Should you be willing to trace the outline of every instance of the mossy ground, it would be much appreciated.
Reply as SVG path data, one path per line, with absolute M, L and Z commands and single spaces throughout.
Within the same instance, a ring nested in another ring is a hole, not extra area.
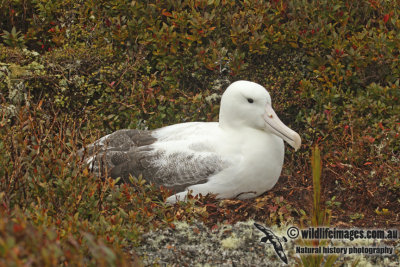
M 72 265 L 121 266 L 130 264 L 131 257 L 127 249 L 140 244 L 142 235 L 151 230 L 174 226 L 174 221 L 200 221 L 210 228 L 219 223 L 231 224 L 251 219 L 269 225 L 296 224 L 309 220 L 312 208 L 311 147 L 317 143 L 322 151 L 322 203 L 332 211 L 331 225 L 339 227 L 396 228 L 400 227 L 400 130 L 399 5 L 397 1 L 275 1 L 225 1 L 221 0 L 195 1 L 78 1 L 16 1 L 1 2 L 0 92 L 0 265 Z M 298 152 L 286 148 L 285 164 L 278 184 L 259 198 L 248 200 L 216 200 L 211 196 L 195 199 L 173 206 L 166 206 L 163 201 L 170 192 L 144 183 L 140 178 L 132 181 L 135 186 L 117 184 L 111 179 L 99 180 L 90 173 L 76 154 L 77 150 L 104 135 L 122 128 L 153 129 L 171 124 L 189 121 L 218 121 L 219 97 L 229 83 L 241 79 L 252 80 L 265 86 L 271 93 L 275 109 L 281 120 L 301 134 L 303 145 Z

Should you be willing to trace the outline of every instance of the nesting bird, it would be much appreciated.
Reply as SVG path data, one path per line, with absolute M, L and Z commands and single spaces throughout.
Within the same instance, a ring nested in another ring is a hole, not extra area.
M 300 136 L 281 122 L 272 107 L 271 98 L 266 89 L 257 83 L 246 81 L 238 81 L 231 84 L 222 95 L 219 116 L 219 122 L 192 122 L 176 124 L 153 130 L 124 129 L 102 137 L 86 148 L 87 155 L 85 160 L 93 171 L 98 173 L 104 168 L 110 177 L 126 179 L 131 175 L 137 177 L 141 174 L 148 181 L 170 189 L 175 193 L 166 200 L 173 203 L 179 200 L 184 200 L 190 190 L 193 195 L 200 194 L 205 195 L 209 193 L 216 194 L 218 198 L 235 198 L 244 199 L 256 197 L 269 190 L 276 184 L 282 169 L 284 158 L 284 140 L 297 151 L 301 144 Z

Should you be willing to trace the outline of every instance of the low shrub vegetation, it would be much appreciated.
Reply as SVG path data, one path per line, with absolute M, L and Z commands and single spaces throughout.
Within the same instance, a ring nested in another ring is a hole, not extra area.
M 256 1 L 203 0 L 165 1 L 79 1 L 13 0 L 0 3 L 0 266 L 35 266 L 78 265 L 121 266 L 141 263 L 134 252 L 144 232 L 161 227 L 173 227 L 176 220 L 201 220 L 211 227 L 219 222 L 232 223 L 250 218 L 271 224 L 286 222 L 298 223 L 303 213 L 312 211 L 312 183 L 309 161 L 312 146 L 318 144 L 323 160 L 321 183 L 321 203 L 326 203 L 332 211 L 331 223 L 343 226 L 376 227 L 398 227 L 400 192 L 400 124 L 399 1 L 338 1 L 267 0 Z M 190 121 L 217 121 L 220 96 L 229 83 L 241 79 L 255 81 L 265 86 L 271 93 L 274 106 L 283 121 L 302 135 L 303 145 L 298 153 L 288 149 L 281 179 L 273 190 L 256 199 L 246 201 L 232 200 L 217 201 L 211 196 L 196 198 L 180 205 L 168 206 L 163 203 L 169 192 L 146 183 L 141 177 L 132 178 L 132 185 L 121 184 L 109 179 L 101 180 L 91 174 L 76 153 L 78 149 L 113 131 L 124 128 L 152 129 L 175 123 Z

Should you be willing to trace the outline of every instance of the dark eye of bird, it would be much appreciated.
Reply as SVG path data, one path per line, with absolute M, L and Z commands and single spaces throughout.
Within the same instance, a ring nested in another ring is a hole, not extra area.
M 253 103 L 255 101 L 251 98 L 249 98 L 246 100 L 250 103 Z

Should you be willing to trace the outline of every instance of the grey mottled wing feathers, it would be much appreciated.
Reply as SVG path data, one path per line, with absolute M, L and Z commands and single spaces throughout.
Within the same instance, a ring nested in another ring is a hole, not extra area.
M 152 136 L 150 131 L 144 131 L 131 129 L 117 131 L 110 135 L 102 138 L 86 148 L 86 151 L 80 151 L 81 155 L 86 154 L 85 158 L 93 172 L 103 177 L 108 176 L 115 178 L 120 177 L 127 182 L 130 175 L 137 177 L 141 174 L 148 181 L 157 185 L 161 185 L 176 192 L 180 192 L 189 186 L 207 182 L 208 177 L 222 170 L 225 164 L 222 159 L 214 153 L 194 153 L 186 152 L 169 154 L 164 151 L 159 149 L 154 149 L 151 145 L 158 140 Z

